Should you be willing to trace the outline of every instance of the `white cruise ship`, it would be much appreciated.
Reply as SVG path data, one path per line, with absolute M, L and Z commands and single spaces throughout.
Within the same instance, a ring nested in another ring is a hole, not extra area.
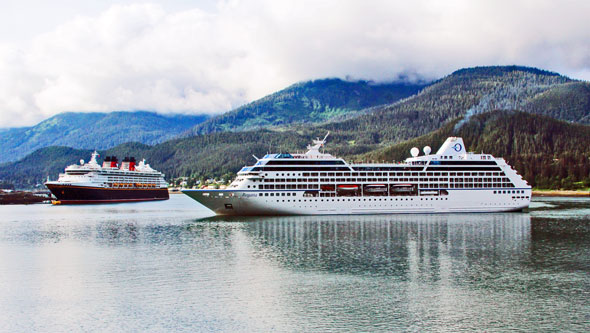
M 344 160 L 320 151 L 327 137 L 322 140 L 315 140 L 305 154 L 268 154 L 251 166 L 241 168 L 237 177 L 225 190 L 201 189 L 183 190 L 184 193 L 219 215 L 295 215 L 350 214 L 429 213 L 480 212 L 496 212 L 519 211 L 528 207 L 531 199 L 531 186 L 501 158 L 496 158 L 491 155 L 467 152 L 461 137 L 449 137 L 434 155 L 429 146 L 423 148 L 424 154 L 420 156 L 418 148 L 412 148 L 410 157 L 403 163 L 348 163 Z
M 167 184 L 162 173 L 153 169 L 143 160 L 136 164 L 135 158 L 126 157 L 119 166 L 116 156 L 106 156 L 101 166 L 97 160 L 99 154 L 95 151 L 92 155 L 91 160 L 86 164 L 82 159 L 79 164 L 74 164 L 65 168 L 65 173 L 60 174 L 57 181 L 47 181 L 45 185 L 57 199 L 53 204 L 80 204 L 126 202 L 160 200 L 165 200 L 169 198 Z

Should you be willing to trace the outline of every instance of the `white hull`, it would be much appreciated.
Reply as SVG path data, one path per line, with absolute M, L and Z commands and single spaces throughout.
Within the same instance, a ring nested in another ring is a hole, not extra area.
M 264 196 L 265 193 L 283 193 L 275 191 L 193 190 L 186 190 L 182 192 L 204 205 L 218 215 L 326 215 L 385 214 L 420 213 L 436 213 L 497 212 L 519 211 L 529 207 L 531 192 L 529 187 L 519 189 L 510 189 L 509 193 L 494 194 L 494 190 L 500 192 L 507 189 L 448 189 L 448 195 L 442 196 L 391 196 L 337 197 L 303 197 L 304 191 L 283 191 L 295 195 L 289 196 Z M 524 193 L 510 193 L 515 190 L 524 191 Z

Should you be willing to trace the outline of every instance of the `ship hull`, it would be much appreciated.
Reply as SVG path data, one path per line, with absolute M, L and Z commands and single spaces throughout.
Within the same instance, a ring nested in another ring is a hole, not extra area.
M 165 200 L 169 199 L 168 189 L 164 188 L 157 189 L 133 188 L 107 188 L 83 186 L 46 184 L 48 188 L 57 199 L 57 204 L 92 204 L 109 203 L 132 202 L 144 201 Z
M 378 214 L 431 213 L 472 213 L 503 212 L 520 211 L 529 207 L 531 190 L 525 189 L 525 193 L 517 196 L 513 194 L 493 194 L 493 190 L 450 190 L 448 195 L 439 197 L 411 195 L 347 197 L 304 197 L 304 191 L 285 191 L 291 196 L 283 196 L 282 192 L 273 191 L 275 196 L 267 196 L 268 192 L 260 191 L 200 190 L 183 190 L 183 193 L 192 198 L 211 210 L 217 215 L 249 216 L 278 215 L 345 215 Z

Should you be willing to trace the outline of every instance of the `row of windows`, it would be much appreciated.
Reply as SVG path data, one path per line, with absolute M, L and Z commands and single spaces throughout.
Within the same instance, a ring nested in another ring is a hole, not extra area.
M 126 171 L 122 171 L 120 172 L 103 172 L 98 175 L 103 176 L 113 176 L 117 177 L 126 176 L 130 176 Z M 133 176 L 156 178 L 157 178 L 161 176 L 161 174 L 157 173 L 146 173 L 136 172 Z
M 498 164 L 494 161 L 431 161 L 430 163 L 431 167 L 433 165 L 496 165 Z
M 509 191 L 503 190 L 499 190 L 497 191 L 493 191 L 493 194 L 524 194 L 524 190 L 507 190 Z
M 290 167 L 269 167 L 264 166 L 260 167 L 255 167 L 250 170 L 253 171 L 349 171 L 352 170 L 348 167 L 315 167 L 297 166 L 296 168 Z M 249 170 L 241 169 L 244 171 L 248 171 Z
M 422 171 L 424 167 L 354 167 L 352 168 L 356 171 Z
M 269 161 L 264 165 L 299 165 L 297 166 L 306 165 L 310 166 L 313 165 L 345 165 L 345 162 L 341 160 L 293 160 L 289 159 L 287 160 L 273 160 Z M 496 161 L 431 161 L 429 165 L 454 165 L 463 166 L 486 165 L 497 165 Z M 415 165 L 422 165 L 426 164 L 426 161 L 419 161 L 423 163 L 412 163 Z M 406 168 L 404 167 L 394 166 L 396 167 L 388 167 L 390 168 L 397 169 Z M 360 170 L 360 168 L 376 168 L 374 167 L 355 167 L 355 169 Z M 385 168 L 383 167 L 377 167 L 380 168 Z M 261 165 L 257 163 L 256 165 Z
M 298 199 L 299 202 L 316 201 L 321 201 L 319 202 L 328 201 L 338 202 L 343 201 L 343 202 L 350 201 L 413 201 L 415 198 L 357 198 L 338 198 L 334 199 Z M 448 200 L 448 198 L 430 197 L 424 197 L 419 199 L 423 201 L 434 200 Z M 276 193 L 276 196 L 295 196 L 295 193 Z M 259 193 L 259 196 L 275 196 L 275 193 Z M 295 198 L 292 202 L 296 202 Z M 290 200 L 286 201 L 290 203 Z
M 297 200 L 293 199 L 292 202 L 324 202 L 324 201 L 328 202 L 333 201 L 331 202 L 335 202 L 344 201 L 342 202 L 351 201 L 376 201 L 413 201 L 413 198 L 397 198 L 369 199 L 363 199 L 301 199 Z M 421 201 L 436 200 L 448 200 L 448 198 L 436 198 L 430 197 L 432 198 L 420 198 Z M 291 200 L 284 200 L 283 198 L 282 202 L 291 202 Z M 276 202 L 281 202 L 281 200 L 276 200 Z
M 285 182 L 290 183 L 313 183 L 320 182 L 324 183 L 345 182 L 418 182 L 478 182 L 482 183 L 503 182 L 509 182 L 509 178 L 329 178 L 321 179 L 311 178 L 307 179 L 299 178 L 289 178 L 285 179 L 277 178 L 274 179 L 270 178 L 266 178 L 261 181 L 265 183 L 281 183 Z M 252 182 L 256 182 L 255 178 Z
M 425 170 L 428 171 L 499 171 L 502 170 L 498 167 L 434 167 L 430 166 Z
M 499 176 L 505 174 L 502 172 L 425 172 L 374 172 L 364 172 L 360 173 L 356 172 L 332 173 L 308 173 L 304 172 L 302 173 L 284 173 L 273 175 L 276 176 L 284 176 L 291 177 L 289 176 L 318 177 L 379 177 L 383 176 L 396 177 L 424 177 L 441 176 L 445 177 L 450 176 Z M 265 176 L 269 176 L 269 174 L 265 174 Z
M 506 183 L 439 183 L 417 184 L 420 188 L 426 189 L 443 188 L 455 188 L 459 189 L 464 188 L 515 188 L 514 184 L 506 182 Z M 259 189 L 263 189 L 270 190 L 276 189 L 280 190 L 285 189 L 297 189 L 301 190 L 310 189 L 320 189 L 319 185 L 313 184 L 300 184 L 296 185 L 286 184 L 287 185 L 281 184 L 274 185 L 272 184 L 263 184 L 258 186 Z M 247 188 L 257 188 L 256 185 L 249 186 L 248 184 Z M 332 191 L 336 191 L 333 188 Z
M 107 181 L 110 182 L 125 182 L 134 183 L 138 182 L 149 183 L 157 183 L 159 179 L 150 179 L 135 177 L 108 177 Z
M 314 160 L 270 160 L 272 161 L 268 161 L 265 165 L 345 165 L 344 161 L 338 160 L 318 160 L 320 161 Z

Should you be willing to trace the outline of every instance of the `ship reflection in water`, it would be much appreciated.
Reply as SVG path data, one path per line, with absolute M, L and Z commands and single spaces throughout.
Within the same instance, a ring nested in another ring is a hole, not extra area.
M 462 269 L 481 263 L 495 262 L 504 265 L 528 260 L 531 231 L 530 215 L 522 213 L 515 214 L 413 215 L 335 217 L 284 217 L 259 219 L 247 224 L 247 232 L 257 248 L 272 250 L 271 256 L 288 267 L 324 270 L 347 273 L 396 275 L 402 278 L 440 279 L 459 267 L 449 267 L 460 263 Z
M 590 212 L 588 199 L 538 201 L 529 213 L 262 217 L 240 218 L 217 217 L 195 220 L 194 216 L 206 216 L 207 211 L 196 209 L 189 197 L 173 196 L 169 201 L 99 206 L 56 206 L 44 205 L 3 207 L 3 221 L 0 228 L 0 331 L 232 331 L 248 332 L 287 331 L 511 331 L 588 331 L 590 320 Z
M 213 218 L 206 220 L 211 228 L 238 222 L 234 239 L 247 242 L 258 266 L 255 271 L 269 270 L 277 265 L 303 281 L 282 280 L 275 288 L 281 291 L 272 296 L 292 307 L 290 314 L 305 318 L 305 323 L 299 323 L 304 330 L 331 327 L 342 329 L 397 330 L 440 330 L 444 331 L 517 329 L 534 330 L 540 327 L 578 329 L 588 324 L 587 304 L 571 310 L 572 304 L 582 304 L 590 289 L 589 242 L 589 236 L 576 234 L 577 222 L 590 232 L 590 223 L 578 221 L 567 227 L 557 227 L 570 222 L 535 218 L 527 213 L 498 214 L 403 215 L 251 218 Z M 567 259 L 565 253 L 571 253 L 575 257 Z M 272 279 L 267 284 L 273 285 L 277 282 Z
M 531 216 L 526 213 L 508 214 L 394 215 L 359 216 L 249 218 L 223 219 L 223 221 L 244 222 L 243 230 L 256 252 L 286 268 L 307 271 L 323 271 L 336 273 L 378 276 L 391 276 L 402 281 L 415 281 L 475 283 L 480 287 L 489 283 L 490 288 L 510 287 L 494 284 L 497 276 L 489 275 L 490 269 L 506 274 L 523 269 L 522 265 L 531 260 Z M 211 221 L 221 220 L 214 217 Z

